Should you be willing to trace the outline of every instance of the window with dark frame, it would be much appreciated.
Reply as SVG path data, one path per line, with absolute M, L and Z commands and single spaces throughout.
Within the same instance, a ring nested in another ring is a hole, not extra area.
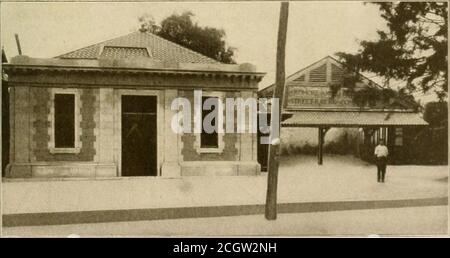
M 212 122 L 216 129 L 213 133 L 208 133 L 204 130 L 203 126 L 203 122 L 205 118 L 209 113 L 214 112 L 217 114 L 218 110 L 217 110 L 219 98 L 217 97 L 202 97 L 202 107 L 207 99 L 213 99 L 213 100 L 215 104 L 211 107 L 211 110 L 203 110 L 203 107 L 202 110 L 202 130 L 200 140 L 200 147 L 203 148 L 218 148 L 219 146 L 219 142 L 218 135 L 217 131 L 218 121 L 216 121 L 217 115 L 215 117 Z
M 54 136 L 55 148 L 75 148 L 75 94 L 54 94 Z

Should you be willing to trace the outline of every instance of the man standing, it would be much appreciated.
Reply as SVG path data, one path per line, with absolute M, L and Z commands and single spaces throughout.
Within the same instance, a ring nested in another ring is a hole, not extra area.
M 379 183 L 384 183 L 385 179 L 386 169 L 387 164 L 388 148 L 385 146 L 384 139 L 379 139 L 379 144 L 375 147 L 375 151 L 374 153 L 376 157 L 377 171 L 377 179 Z

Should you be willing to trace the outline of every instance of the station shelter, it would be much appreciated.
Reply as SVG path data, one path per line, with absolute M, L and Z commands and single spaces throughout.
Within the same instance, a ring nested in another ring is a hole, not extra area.
M 285 96 L 282 109 L 282 128 L 317 128 L 318 145 L 317 152 L 318 165 L 323 164 L 323 149 L 325 135 L 330 128 L 358 128 L 362 145 L 359 149 L 360 157 L 370 160 L 373 155 L 373 149 L 380 139 L 384 139 L 390 151 L 389 162 L 395 164 L 407 163 L 409 159 L 413 159 L 409 153 L 414 144 L 414 136 L 417 129 L 427 125 L 427 124 L 411 103 L 392 95 L 388 99 L 374 98 L 362 105 L 356 102 L 354 96 L 355 92 L 363 90 L 372 89 L 382 95 L 383 87 L 360 74 L 359 75 L 360 81 L 356 82 L 352 90 L 344 85 L 345 73 L 344 65 L 332 57 L 328 56 L 286 77 Z M 267 146 L 259 144 L 258 159 L 263 169 L 267 168 Z M 272 98 L 275 85 L 271 85 L 259 91 L 259 98 Z

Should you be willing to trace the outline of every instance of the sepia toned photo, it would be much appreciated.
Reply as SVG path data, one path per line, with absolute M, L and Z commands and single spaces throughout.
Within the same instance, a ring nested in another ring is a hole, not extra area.
M 448 2 L 277 1 L 209 2 L 5 2 L 0 4 L 2 57 L 1 126 L 2 179 L 1 189 L 2 237 L 351 237 L 448 236 Z M 245 253 L 247 249 L 263 253 L 281 251 L 275 242 L 261 241 L 249 246 L 219 244 L 215 247 L 175 245 L 169 251 L 174 253 Z

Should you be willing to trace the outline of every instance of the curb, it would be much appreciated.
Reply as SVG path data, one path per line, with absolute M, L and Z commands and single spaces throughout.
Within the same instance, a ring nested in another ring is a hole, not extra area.
M 192 218 L 200 218 L 264 214 L 265 209 L 265 205 L 261 204 L 250 205 L 214 206 L 195 207 L 163 208 L 114 210 L 85 211 L 67 212 L 33 213 L 13 214 L 3 214 L 3 227 L 34 226 L 97 223 L 133 221 L 156 220 Z M 448 197 L 439 197 L 437 198 L 409 199 L 389 200 L 353 201 L 321 202 L 287 203 L 278 204 L 278 213 L 304 213 L 355 210 L 397 208 L 411 207 L 442 206 L 448 205 Z

